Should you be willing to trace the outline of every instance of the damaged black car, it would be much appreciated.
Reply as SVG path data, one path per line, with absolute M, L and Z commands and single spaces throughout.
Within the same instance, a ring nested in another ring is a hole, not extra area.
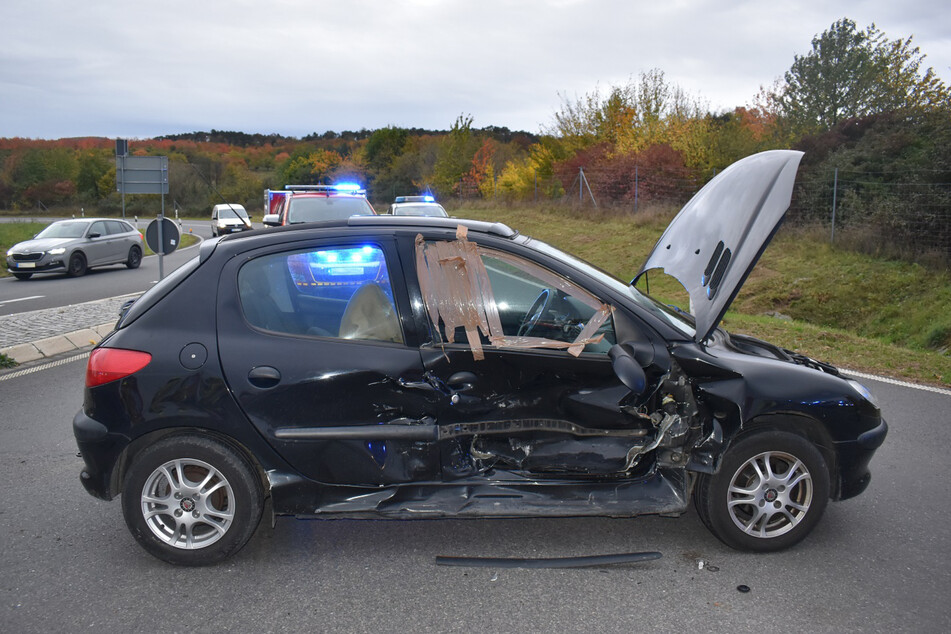
M 739 161 L 711 181 L 678 214 L 640 270 L 662 269 L 679 280 L 690 294 L 690 314 L 665 305 L 601 270 L 501 224 L 444 218 L 370 216 L 229 236 L 202 244 L 199 255 L 134 302 L 89 357 L 83 407 L 72 423 L 84 464 L 80 479 L 89 493 L 106 501 L 119 496 L 130 532 L 148 552 L 170 563 L 198 565 L 221 561 L 239 550 L 256 530 L 268 497 L 273 514 L 312 518 L 528 517 L 678 515 L 687 511 L 691 498 L 703 522 L 721 541 L 739 550 L 772 551 L 795 545 L 815 527 L 827 503 L 861 494 L 869 482 L 869 462 L 888 430 L 869 391 L 828 365 L 746 336 L 728 334 L 717 325 L 788 209 L 801 152 L 770 151 Z

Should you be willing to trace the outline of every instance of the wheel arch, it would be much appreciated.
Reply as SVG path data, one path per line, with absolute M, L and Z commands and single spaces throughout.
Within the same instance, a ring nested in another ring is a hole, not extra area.
M 813 443 L 822 455 L 829 472 L 830 486 L 830 496 L 833 500 L 838 498 L 840 489 L 840 479 L 838 475 L 838 461 L 834 442 L 830 434 L 821 422 L 811 417 L 796 413 L 775 413 L 759 416 L 746 422 L 730 442 L 730 446 L 744 438 L 762 431 L 774 431 L 791 433 L 801 436 Z
M 270 496 L 270 485 L 266 473 L 261 465 L 248 448 L 242 443 L 230 436 L 210 429 L 190 427 L 172 427 L 154 431 L 139 437 L 132 441 L 121 453 L 112 472 L 109 487 L 109 498 L 113 499 L 122 492 L 122 484 L 129 467 L 138 455 L 147 448 L 164 439 L 177 436 L 195 436 L 208 438 L 220 442 L 233 450 L 247 461 L 256 474 L 261 485 L 261 489 L 265 498 Z

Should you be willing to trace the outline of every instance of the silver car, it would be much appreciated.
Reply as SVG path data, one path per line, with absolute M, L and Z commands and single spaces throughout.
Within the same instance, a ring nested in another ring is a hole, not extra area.
M 64 272 L 73 277 L 81 276 L 91 267 L 124 263 L 130 269 L 138 268 L 143 256 L 143 235 L 126 221 L 116 219 L 94 218 L 65 220 L 52 223 L 32 239 L 15 245 L 7 251 L 7 268 L 17 279 L 26 280 L 36 273 Z

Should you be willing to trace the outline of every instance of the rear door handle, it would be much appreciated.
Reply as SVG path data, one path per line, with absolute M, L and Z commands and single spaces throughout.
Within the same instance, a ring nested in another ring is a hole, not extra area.
M 260 366 L 251 369 L 248 375 L 249 382 L 256 387 L 263 389 L 274 387 L 281 381 L 281 374 L 277 369 L 270 366 Z

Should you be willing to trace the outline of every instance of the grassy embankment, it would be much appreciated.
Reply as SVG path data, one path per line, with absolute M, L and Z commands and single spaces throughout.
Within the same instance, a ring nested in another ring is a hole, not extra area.
M 842 367 L 943 386 L 951 385 L 951 275 L 946 271 L 934 271 L 914 264 L 878 259 L 834 248 L 826 235 L 783 228 L 765 252 L 723 322 L 730 331 L 746 333 Z M 560 208 L 495 208 L 468 206 L 450 210 L 454 216 L 499 221 L 582 257 L 626 281 L 632 278 L 671 218 L 672 210 L 655 210 L 632 215 L 613 215 L 592 210 L 577 211 Z M 649 277 L 652 295 L 686 308 L 686 292 L 670 277 L 654 274 Z

